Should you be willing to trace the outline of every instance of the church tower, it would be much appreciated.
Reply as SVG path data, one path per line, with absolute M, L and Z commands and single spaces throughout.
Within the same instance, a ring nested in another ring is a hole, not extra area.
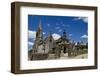
M 36 34 L 36 38 L 33 48 L 33 52 L 36 53 L 43 53 L 44 52 L 43 48 L 44 49 L 43 43 L 44 45 L 43 38 L 42 25 L 42 24 L 41 20 L 40 20 L 38 28 Z
M 42 25 L 41 20 L 40 20 L 38 28 L 36 35 L 36 40 L 40 41 L 44 39 L 43 38 Z

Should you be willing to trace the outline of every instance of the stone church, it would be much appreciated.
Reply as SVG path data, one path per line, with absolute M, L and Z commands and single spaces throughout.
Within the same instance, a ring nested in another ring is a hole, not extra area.
M 66 53 L 68 53 L 68 56 L 72 55 L 71 54 L 72 49 L 74 49 L 74 47 L 75 43 L 73 43 L 75 42 L 71 43 L 69 38 L 67 36 L 65 31 L 63 31 L 61 37 L 59 39 L 55 40 L 54 39 L 52 35 L 52 33 L 48 33 L 50 34 L 45 38 L 43 36 L 42 25 L 41 20 L 40 20 L 38 28 L 36 33 L 36 37 L 33 47 L 31 51 L 29 51 L 29 60 L 39 60 L 48 59 L 49 55 L 54 54 L 54 60 L 56 58 L 60 58 L 62 56 Z

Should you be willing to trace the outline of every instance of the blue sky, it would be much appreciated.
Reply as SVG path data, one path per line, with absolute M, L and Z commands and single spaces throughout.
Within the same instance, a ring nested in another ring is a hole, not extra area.
M 88 37 L 87 33 L 88 29 L 88 18 L 86 17 L 75 17 L 71 16 L 73 17 L 69 16 L 52 16 L 36 15 L 28 15 L 28 31 L 29 35 L 28 39 L 29 45 L 32 45 L 35 39 L 35 35 L 40 21 L 41 20 L 43 32 L 44 38 L 45 36 L 46 38 L 51 31 L 55 39 L 59 38 L 62 34 L 63 32 L 63 30 L 65 30 L 67 34 L 68 37 L 72 40 L 77 41 L 75 42 L 82 41 L 83 41 L 87 39 Z M 30 49 L 30 46 L 29 47 Z

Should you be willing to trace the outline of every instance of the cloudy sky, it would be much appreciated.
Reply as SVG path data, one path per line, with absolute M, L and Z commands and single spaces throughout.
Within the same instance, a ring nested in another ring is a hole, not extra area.
M 61 37 L 63 30 L 65 30 L 67 34 L 68 37 L 72 40 L 77 41 L 75 42 L 82 41 L 86 41 L 88 37 L 87 33 L 88 29 L 88 18 L 86 17 L 79 17 L 63 16 L 47 16 L 39 15 L 41 16 L 37 15 L 28 15 L 28 37 L 29 35 L 28 40 L 29 47 L 28 47 L 29 49 L 33 47 L 31 46 L 35 43 L 34 42 L 36 36 L 36 32 L 40 21 L 41 20 L 43 32 L 44 38 L 47 37 L 50 32 L 51 32 L 54 39 L 56 40 Z

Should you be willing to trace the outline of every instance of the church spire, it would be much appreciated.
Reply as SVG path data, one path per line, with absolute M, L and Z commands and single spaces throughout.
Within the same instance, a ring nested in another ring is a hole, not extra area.
M 41 19 L 40 19 L 37 32 L 36 34 L 36 38 L 40 39 L 39 40 L 43 39 L 43 35 L 42 28 L 42 24 Z
M 49 34 L 50 38 L 52 36 L 52 32 L 50 30 Z
M 42 23 L 40 18 L 39 27 L 38 25 L 38 30 L 42 30 Z

